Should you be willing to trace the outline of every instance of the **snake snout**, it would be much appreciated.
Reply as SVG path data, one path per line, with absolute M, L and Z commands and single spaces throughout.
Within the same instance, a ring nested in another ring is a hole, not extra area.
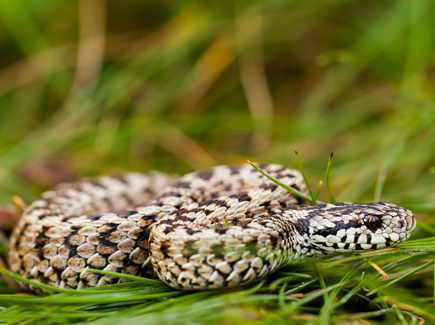
M 385 203 L 381 202 L 385 205 L 386 212 L 382 218 L 385 225 L 383 229 L 384 233 L 388 235 L 388 242 L 389 246 L 395 245 L 400 243 L 408 239 L 411 233 L 415 229 L 416 223 L 414 214 L 410 211 L 401 207 L 389 203 Z
M 409 233 L 413 231 L 415 229 L 416 225 L 416 220 L 414 215 L 411 211 L 407 210 L 409 213 L 406 217 L 406 229 Z

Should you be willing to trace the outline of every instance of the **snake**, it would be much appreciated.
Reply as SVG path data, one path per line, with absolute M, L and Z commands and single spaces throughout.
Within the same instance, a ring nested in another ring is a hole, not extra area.
M 308 259 L 324 258 L 332 255 L 387 248 L 408 239 L 416 224 L 415 217 L 411 211 L 388 202 L 308 204 L 259 173 L 248 164 L 218 166 L 178 177 L 157 172 L 147 174 L 127 173 L 120 176 L 104 176 L 59 185 L 28 206 L 12 232 L 9 245 L 8 263 L 12 272 L 27 279 L 65 289 L 83 289 L 124 282 L 128 280 L 86 271 L 94 269 L 148 278 L 158 277 L 170 287 L 183 290 L 200 290 L 232 288 L 252 283 L 264 278 L 282 266 L 297 264 Z M 307 187 L 300 172 L 278 164 L 259 164 L 260 168 L 286 185 L 307 195 Z M 42 292 L 36 286 L 20 284 L 25 288 L 37 293 Z

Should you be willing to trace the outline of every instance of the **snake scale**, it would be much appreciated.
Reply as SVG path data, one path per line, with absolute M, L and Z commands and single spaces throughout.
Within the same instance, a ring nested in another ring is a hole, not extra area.
M 250 166 L 251 165 L 220 166 L 186 175 L 178 179 L 159 173 L 144 174 L 130 173 L 120 177 L 105 177 L 60 185 L 52 191 L 44 193 L 41 198 L 29 206 L 12 233 L 8 261 L 12 271 L 28 279 L 67 289 L 80 289 L 116 283 L 125 280 L 83 271 L 90 268 L 145 277 L 157 276 L 168 285 L 177 289 L 198 290 L 234 287 L 250 283 L 266 276 L 283 265 L 293 264 L 310 257 L 319 258 L 333 254 L 384 248 L 407 240 L 416 223 L 412 212 L 393 204 L 383 202 L 362 204 L 344 203 L 308 205 L 273 183 Z M 306 194 L 307 190 L 300 172 L 279 165 L 265 164 L 260 167 L 285 184 Z M 37 288 L 31 287 L 27 289 L 39 292 Z M 231 226 L 225 226 L 225 217 Z

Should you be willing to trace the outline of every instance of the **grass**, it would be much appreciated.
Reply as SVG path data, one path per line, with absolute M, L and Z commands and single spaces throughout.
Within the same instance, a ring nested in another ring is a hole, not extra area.
M 418 219 L 418 225 L 410 240 L 395 248 L 353 256 L 337 256 L 313 265 L 307 264 L 284 268 L 259 284 L 231 292 L 177 292 L 158 284 L 136 279 L 128 283 L 77 292 L 65 292 L 47 297 L 20 295 L 0 278 L 0 324 L 61 324 L 177 323 L 235 324 L 243 321 L 255 324 L 281 323 L 292 324 L 417 324 L 434 322 L 435 187 L 435 146 L 434 49 L 435 4 L 431 0 L 408 1 L 318 1 L 314 4 L 301 1 L 202 2 L 114 1 L 20 1 L 0 2 L 0 199 L 1 255 L 5 255 L 11 202 L 15 194 L 28 203 L 56 183 L 80 177 L 130 170 L 145 171 L 154 169 L 181 174 L 219 164 L 243 163 L 247 160 L 278 163 L 298 167 L 293 151 L 298 150 L 314 193 L 310 200 L 331 201 L 328 189 L 336 195 L 337 201 L 389 201 L 412 210 Z M 324 179 L 325 159 L 333 151 L 335 160 L 325 187 L 321 191 L 317 180 Z

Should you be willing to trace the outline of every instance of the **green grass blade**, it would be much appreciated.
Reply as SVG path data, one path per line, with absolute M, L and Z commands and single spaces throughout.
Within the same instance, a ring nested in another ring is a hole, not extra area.
M 306 185 L 311 198 L 311 202 L 316 202 L 316 199 L 312 191 L 311 187 L 309 183 L 305 172 L 300 159 L 299 155 L 297 151 L 295 151 L 295 153 L 299 167 L 301 173 L 303 177 L 304 181 Z
M 316 201 L 318 202 L 313 201 L 310 197 L 293 188 L 288 186 L 266 172 L 261 169 L 256 165 L 248 160 L 248 163 L 254 168 L 273 182 L 279 186 L 283 187 L 285 189 L 289 192 L 297 197 L 298 197 L 305 201 L 312 203 L 313 204 L 320 203 L 322 202 Z
M 323 184 L 323 181 L 319 181 L 319 182 L 314 195 L 314 201 L 316 201 L 317 202 L 319 194 L 320 194 L 320 191 Z
M 331 153 L 328 161 L 326 173 L 326 187 L 328 192 L 329 200 L 330 203 L 334 203 L 336 202 L 335 198 L 332 193 L 330 186 L 329 179 L 330 172 L 330 168 L 332 161 L 333 153 Z
M 395 279 L 384 285 L 373 290 L 369 293 L 366 295 L 368 296 L 372 295 L 377 292 L 383 289 L 400 281 L 406 278 L 407 277 L 412 275 L 434 264 L 434 260 L 432 260 L 428 262 L 401 276 Z
M 324 280 L 322 275 L 319 269 L 317 264 L 316 263 L 312 263 L 312 266 L 317 277 L 318 277 L 319 281 L 320 284 L 322 289 L 326 289 L 327 287 Z M 324 302 L 325 304 L 328 300 L 328 295 L 326 291 L 324 293 Z
M 400 324 L 407 325 L 409 324 L 404 316 L 402 312 L 397 305 L 394 304 L 392 307 L 393 310 Z
M 339 283 L 335 284 L 320 290 L 297 301 L 293 303 L 292 303 L 282 310 L 286 314 L 290 314 L 300 307 L 309 302 L 322 296 L 326 293 L 340 287 L 344 286 L 347 283 Z
M 1 273 L 14 279 L 27 285 L 29 285 L 46 291 L 51 292 L 61 293 L 70 292 L 71 290 L 64 289 L 44 284 L 37 282 L 24 278 L 5 269 L 1 268 L 0 269 L 0 273 Z
M 288 295 L 292 294 L 312 285 L 319 280 L 317 279 L 319 278 L 315 278 L 303 283 L 299 286 L 297 286 L 294 288 L 287 291 L 286 292 L 285 294 Z
M 229 226 L 230 228 L 230 225 L 226 217 L 224 217 L 225 226 L 228 228 Z
M 94 269 L 84 269 L 85 271 L 102 275 L 111 276 L 109 277 L 119 278 L 123 279 L 142 283 L 150 285 L 159 286 L 166 286 L 163 282 L 159 280 L 155 280 L 141 277 L 130 275 L 120 273 L 110 272 Z
M 394 163 L 398 158 L 400 154 L 403 151 L 405 144 L 404 136 L 402 139 L 395 144 L 389 153 L 386 160 L 382 166 L 379 172 L 375 188 L 374 201 L 377 202 L 381 200 L 382 191 L 388 174 Z

